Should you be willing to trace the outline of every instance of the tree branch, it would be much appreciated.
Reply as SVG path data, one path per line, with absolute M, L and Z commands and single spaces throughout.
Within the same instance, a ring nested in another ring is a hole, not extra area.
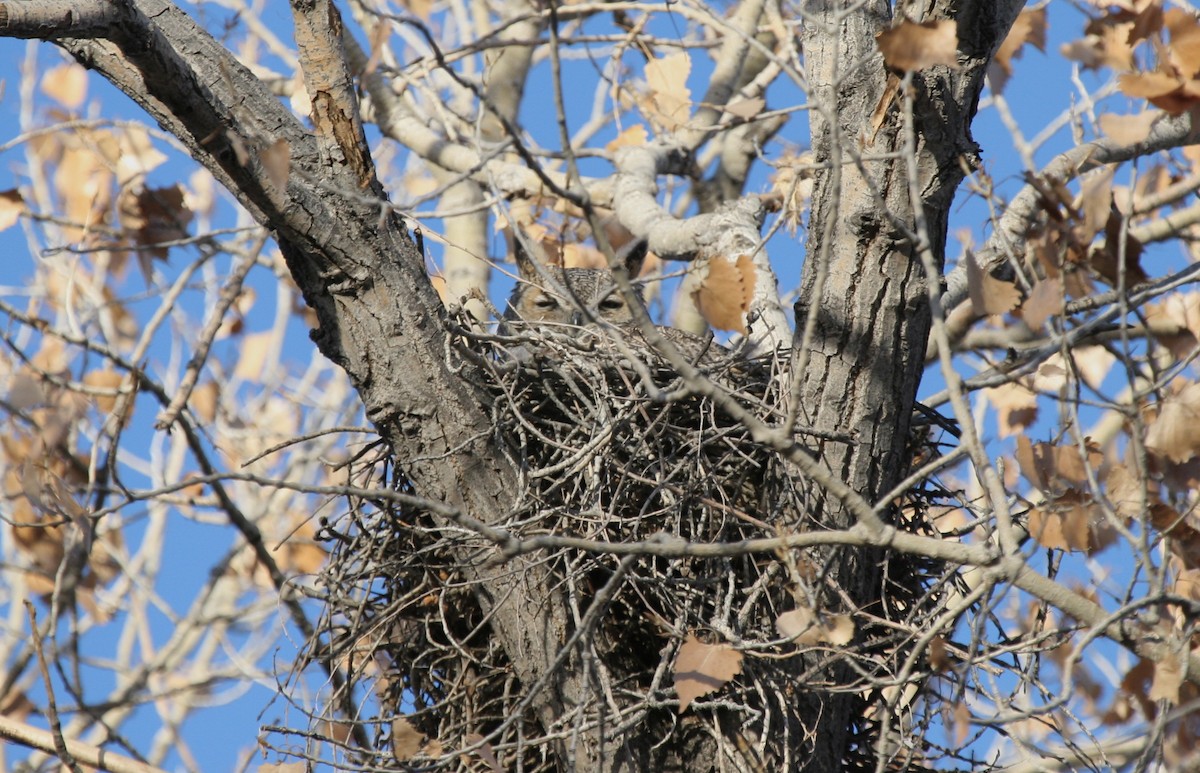
M 71 756 L 78 762 L 91 767 L 113 773 L 166 773 L 161 769 L 77 740 L 63 739 Z M 56 739 L 52 733 L 0 714 L 0 737 L 11 742 L 51 754 L 56 754 Z
M 1119 144 L 1105 138 L 1081 145 L 1061 154 L 1049 163 L 1038 176 L 1040 181 L 1067 182 L 1092 169 L 1108 164 L 1123 162 L 1163 150 L 1195 143 L 1200 136 L 1200 130 L 1194 124 L 1192 114 L 1186 112 L 1174 117 L 1163 114 L 1145 139 L 1137 143 Z M 1008 204 L 991 237 L 975 256 L 978 265 L 982 271 L 994 274 L 1002 271 L 1011 255 L 1023 255 L 1029 232 L 1036 231 L 1043 216 L 1041 185 L 1030 182 Z M 943 305 L 948 311 L 964 302 L 968 294 L 966 266 L 964 262 L 947 274 Z

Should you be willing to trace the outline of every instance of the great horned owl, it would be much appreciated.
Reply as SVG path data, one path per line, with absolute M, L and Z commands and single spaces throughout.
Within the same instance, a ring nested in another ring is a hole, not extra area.
M 535 261 L 522 245 L 520 236 L 513 239 L 513 255 L 519 270 L 519 280 L 510 297 L 501 327 L 501 333 L 509 333 L 525 327 L 571 335 L 578 335 L 599 323 L 608 323 L 625 344 L 643 352 L 650 349 L 634 319 L 628 299 L 620 290 L 611 271 L 604 269 L 562 268 Z M 695 362 L 709 364 L 728 358 L 731 353 L 710 340 L 671 327 L 655 326 L 659 333 Z M 626 251 L 624 261 L 629 277 L 636 277 L 646 256 L 646 244 L 641 240 Z M 642 302 L 639 295 L 634 302 Z
M 634 320 L 629 304 L 617 285 L 611 271 L 604 269 L 562 268 L 535 261 L 523 247 L 519 237 L 513 240 L 513 255 L 519 271 L 519 281 L 510 296 L 504 318 L 506 327 L 511 328 L 523 325 L 572 334 L 592 323 L 601 321 L 616 325 L 628 325 Z M 635 245 L 627 254 L 625 263 L 631 277 L 636 276 L 646 255 L 645 242 Z

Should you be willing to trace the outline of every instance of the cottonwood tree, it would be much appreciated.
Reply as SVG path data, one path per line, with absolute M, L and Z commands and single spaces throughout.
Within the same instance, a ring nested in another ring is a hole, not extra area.
M 266 768 L 627 770 L 1184 769 L 1195 764 L 1200 533 L 1195 510 L 1200 419 L 1195 239 L 1200 22 L 1191 7 L 1148 0 L 1092 4 L 812 2 L 386 3 L 295 1 L 290 9 L 226 0 L 184 8 L 159 0 L 0 2 L 0 35 L 35 40 L 11 97 L 21 108 L 2 145 L 12 158 L 0 225 L 22 224 L 31 262 L 3 300 L 5 625 L 0 714 L 7 766 L 204 769 L 215 738 L 201 723 L 208 705 L 255 703 L 244 726 L 226 722 L 219 741 Z M 643 314 L 618 337 L 600 325 L 583 337 L 493 326 L 511 271 L 500 229 L 566 266 L 608 266 L 626 298 L 643 281 L 655 319 L 692 332 L 723 331 L 713 359 L 683 353 Z M 1039 90 L 1039 63 L 1069 62 L 1071 96 L 1043 126 L 1021 121 L 1005 87 Z M 981 107 L 1009 133 L 1003 146 L 980 147 L 971 131 Z M 639 279 L 618 258 L 638 239 L 653 254 Z M 136 103 L 142 118 L 124 121 L 102 78 Z

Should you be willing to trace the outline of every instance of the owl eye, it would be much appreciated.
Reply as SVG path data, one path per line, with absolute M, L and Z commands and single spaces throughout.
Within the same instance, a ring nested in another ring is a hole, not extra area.
M 558 303 L 554 298 L 544 295 L 540 295 L 532 302 L 538 309 L 545 310 L 550 310 L 558 307 Z
M 615 310 L 623 308 L 625 306 L 625 302 L 623 298 L 610 296 L 601 302 L 600 308 L 606 310 Z

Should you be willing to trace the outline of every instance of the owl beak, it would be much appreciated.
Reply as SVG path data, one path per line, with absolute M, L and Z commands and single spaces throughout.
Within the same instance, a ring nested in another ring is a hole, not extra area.
M 582 327 L 586 322 L 584 315 L 581 310 L 575 310 L 571 316 L 571 325 L 577 327 Z

